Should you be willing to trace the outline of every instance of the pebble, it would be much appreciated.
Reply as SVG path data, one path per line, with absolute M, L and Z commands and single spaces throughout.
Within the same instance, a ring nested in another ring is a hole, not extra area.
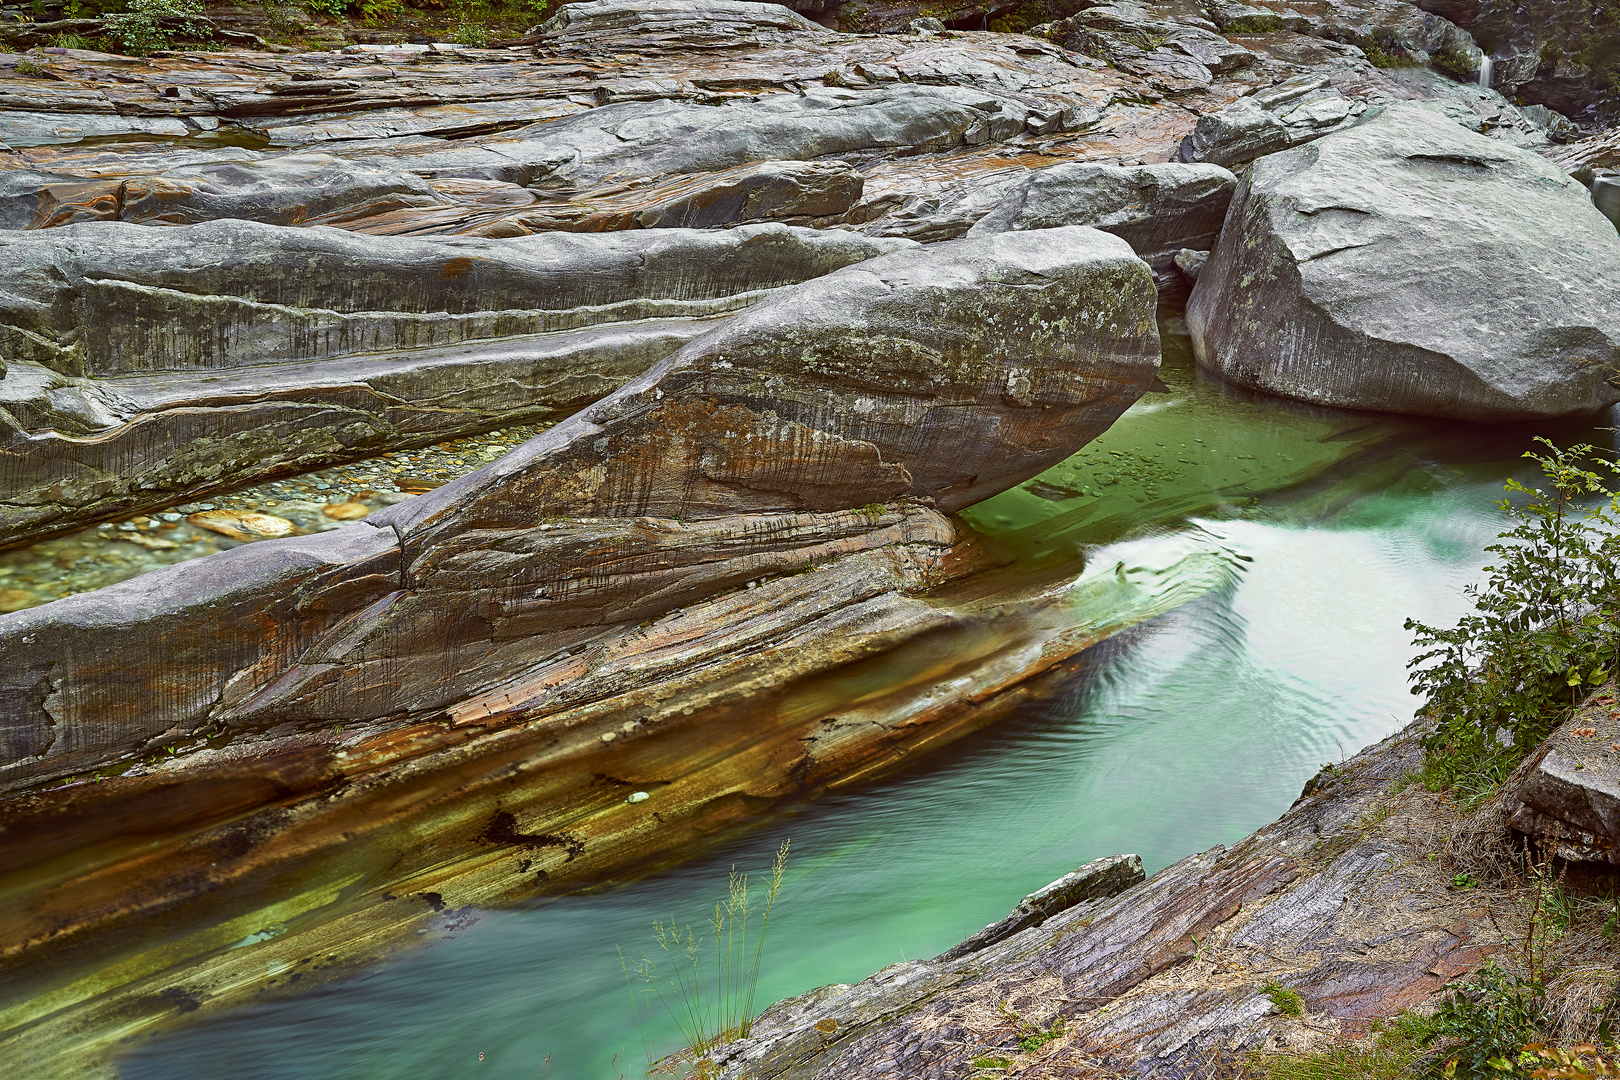
M 393 452 L 154 511 L 146 510 L 121 522 L 105 522 L 76 532 L 0 552 L 0 575 L 11 588 L 0 590 L 0 614 L 36 606 L 67 595 L 95 590 L 167 565 L 206 556 L 246 543 L 282 536 L 317 533 L 343 527 L 382 508 L 433 490 L 502 455 L 550 426 L 532 425 L 452 441 L 408 452 Z M 198 514 L 228 514 L 206 520 L 229 526 L 223 530 L 192 519 Z M 261 522 L 262 530 L 245 527 L 249 520 Z
M 637 791 L 628 796 L 626 803 L 635 804 L 647 801 L 650 797 L 649 793 L 644 791 Z
M 271 538 L 289 536 L 298 528 L 292 521 L 278 516 L 260 513 L 229 510 L 215 510 L 191 515 L 188 519 L 192 524 L 226 536 L 233 539 L 244 540 L 254 537 Z

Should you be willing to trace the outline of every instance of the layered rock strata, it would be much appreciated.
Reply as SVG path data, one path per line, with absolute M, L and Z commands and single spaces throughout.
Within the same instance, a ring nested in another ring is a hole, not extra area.
M 161 231 L 115 222 L 0 235 L 0 252 L 13 273 L 0 291 L 0 351 L 7 360 L 0 400 L 0 539 L 14 539 L 318 465 L 521 422 L 557 419 L 606 394 L 771 291 L 907 246 L 907 242 L 763 225 L 712 233 L 677 230 L 580 238 L 556 234 L 504 240 L 369 238 L 346 232 L 221 221 Z
M 1606 692 L 1562 725 L 1520 765 L 1496 799 L 1502 804 L 1509 826 L 1535 839 L 1559 857 L 1570 861 L 1620 864 L 1620 714 L 1611 691 Z
M 1175 270 L 1176 253 L 1185 248 L 1210 250 L 1220 230 L 1238 180 L 1219 166 L 1164 164 L 1127 167 L 1074 163 L 1038 171 L 1011 185 L 998 203 L 967 232 L 970 237 L 1000 232 L 1085 224 L 1123 238 L 1152 267 L 1161 291 L 1182 282 Z
M 1251 1051 L 1363 1036 L 1371 1022 L 1432 999 L 1448 980 L 1477 968 L 1501 943 L 1475 895 L 1446 889 L 1450 874 L 1427 857 L 1439 843 L 1425 791 L 1391 795 L 1392 785 L 1421 762 L 1420 739 L 1410 730 L 1364 751 L 1341 766 L 1282 818 L 1237 844 L 1192 856 L 1123 891 L 1104 890 L 997 941 L 967 943 L 933 960 L 895 964 L 858 984 L 825 987 L 771 1007 L 748 1035 L 712 1055 L 721 1077 L 957 1078 L 987 1058 L 998 1057 L 1024 1075 L 1188 1076 L 1237 1067 Z M 1304 1011 L 1290 1018 L 1262 988 L 1276 985 L 1298 994 Z M 1052 1033 L 1028 1051 L 1020 1041 L 1034 1031 Z
M 341 529 L 247 546 L 0 618 L 0 717 L 9 861 L 0 960 L 31 988 L 2 1019 L 13 1048 L 100 1044 L 66 1032 L 117 1023 L 159 985 L 222 996 L 265 979 L 262 959 L 245 983 L 231 937 L 262 896 L 308 918 L 301 948 L 331 956 L 330 935 L 390 936 L 432 914 L 419 894 L 492 904 L 656 853 L 781 796 L 867 775 L 913 750 L 969 731 L 1067 671 L 1085 646 L 1175 600 L 1138 594 L 1123 563 L 1095 575 L 1102 618 L 1078 618 L 1069 582 L 944 607 L 914 597 L 989 562 L 943 514 L 1032 476 L 1100 432 L 1149 386 L 1159 363 L 1152 274 L 1119 238 L 1072 226 L 899 250 L 782 291 L 701 337 L 601 401 L 476 473 Z M 845 691 L 830 673 L 866 661 L 894 666 L 893 691 L 875 699 L 857 671 Z M 964 690 L 939 696 L 940 642 L 946 634 Z M 123 957 L 116 994 L 101 984 L 113 954 Z M 636 788 L 657 792 L 644 811 L 623 799 Z
M 1620 399 L 1612 380 L 1620 362 L 1620 316 L 1612 302 L 1620 283 L 1620 240 L 1580 185 L 1541 157 L 1470 132 L 1422 108 L 1396 104 L 1375 119 L 1301 147 L 1262 158 L 1251 167 L 1233 200 L 1221 238 L 1201 271 L 1186 313 L 1199 363 L 1245 386 L 1321 404 L 1483 421 L 1501 421 L 1600 409 Z

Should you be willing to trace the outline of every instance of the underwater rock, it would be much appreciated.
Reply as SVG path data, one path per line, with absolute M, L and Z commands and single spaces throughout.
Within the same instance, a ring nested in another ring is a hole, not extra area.
M 774 289 L 911 245 L 906 241 L 762 224 L 714 232 L 659 230 L 584 236 L 553 233 L 510 239 L 368 237 L 344 231 L 221 221 L 163 230 L 106 221 L 0 235 L 0 251 L 12 273 L 0 291 L 0 352 L 9 360 L 0 395 L 0 540 L 30 535 L 271 475 L 518 423 L 560 418 L 595 400 Z
M 1229 170 L 1209 164 L 1173 164 L 1118 166 L 1089 163 L 1071 163 L 1040 170 L 1013 184 L 993 209 L 971 228 L 970 237 L 1011 230 L 1044 229 L 1067 225 L 1086 225 L 1122 237 L 1153 269 L 1161 288 L 1181 283 L 1175 272 L 1176 253 L 1186 247 L 1210 249 L 1220 229 L 1238 180 Z
M 1399 104 L 1352 129 L 1255 161 L 1235 196 L 1220 238 L 1198 279 L 1186 314 L 1200 364 L 1248 387 L 1326 405 L 1494 422 L 1599 409 L 1620 400 L 1610 380 L 1620 361 L 1620 312 L 1612 300 L 1620 286 L 1620 239 L 1580 185 L 1537 154 L 1474 134 L 1422 107 Z

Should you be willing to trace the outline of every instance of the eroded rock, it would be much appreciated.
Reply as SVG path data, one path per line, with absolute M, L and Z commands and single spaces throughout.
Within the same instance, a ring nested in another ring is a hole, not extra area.
M 996 206 L 976 223 L 967 235 L 976 236 L 1002 231 L 1051 228 L 1066 225 L 1087 225 L 1123 238 L 1150 265 L 1161 288 L 1180 286 L 1175 273 L 1175 256 L 1183 247 L 1210 248 L 1219 232 L 1238 180 L 1226 169 L 1212 165 L 1165 164 L 1124 167 L 1075 162 L 1035 172 L 1012 185 Z
M 0 392 L 0 536 L 12 539 L 281 472 L 532 420 L 558 419 L 607 393 L 774 289 L 910 245 L 906 242 L 764 225 L 708 233 L 669 229 L 599 236 L 548 235 L 501 240 L 377 238 L 331 229 L 300 229 L 223 221 L 163 230 L 110 222 L 0 235 L 0 250 L 13 272 L 0 294 L 0 353 L 10 359 Z
M 1246 386 L 1324 404 L 1491 422 L 1604 408 L 1620 398 L 1610 379 L 1620 359 L 1620 316 L 1611 300 L 1620 286 L 1620 241 L 1579 184 L 1537 155 L 1476 135 L 1422 108 L 1399 105 L 1348 131 L 1255 162 L 1234 199 L 1228 219 L 1189 302 L 1187 317 L 1199 363 Z

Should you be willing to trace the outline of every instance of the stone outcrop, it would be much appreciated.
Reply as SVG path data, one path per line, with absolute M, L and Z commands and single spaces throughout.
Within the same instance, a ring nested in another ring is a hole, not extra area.
M 437 712 L 516 680 L 526 683 L 602 635 L 760 573 L 783 573 L 819 559 L 812 551 L 747 556 L 730 570 L 706 551 L 729 543 L 690 522 L 724 519 L 723 533 L 760 514 L 825 514 L 912 497 L 952 511 L 1035 475 L 1105 429 L 1151 382 L 1159 362 L 1151 274 L 1122 241 L 1093 230 L 1070 228 L 996 236 L 879 257 L 783 292 L 700 337 L 614 393 L 494 464 L 437 491 L 329 534 L 263 542 L 10 617 L 0 669 L 24 685 L 75 686 L 83 715 L 25 693 L 8 698 L 6 783 L 12 787 L 99 766 L 113 749 L 219 723 L 254 729 Z M 156 635 L 150 656 L 187 673 L 188 699 L 173 700 L 166 676 L 145 686 L 105 677 L 109 657 L 124 667 L 138 634 Z M 483 301 L 501 287 L 529 288 L 521 268 L 492 266 Z M 602 288 L 575 267 L 550 295 Z M 100 733 L 87 742 L 57 736 L 87 723 Z M 648 276 L 659 263 L 622 242 Z M 398 272 L 376 277 L 377 286 L 404 292 Z M 222 272 L 252 277 L 252 265 L 220 261 Z M 553 243 L 546 272 L 560 272 Z M 717 240 L 747 243 L 735 230 Z
M 1178 156 L 1184 162 L 1206 162 L 1231 168 L 1353 125 L 1367 109 L 1367 102 L 1346 97 L 1323 76 L 1302 76 L 1248 96 L 1218 111 L 1200 117 L 1195 128 L 1181 143 Z
M 1611 695 L 1605 694 L 1561 726 L 1519 766 L 1497 797 L 1511 827 L 1536 839 L 1560 858 L 1575 861 L 1620 864 L 1620 714 Z
M 0 354 L 8 360 L 0 401 L 0 537 L 12 539 L 294 470 L 523 421 L 557 420 L 610 392 L 727 317 L 776 290 L 909 245 L 906 241 L 762 225 L 717 232 L 666 230 L 598 236 L 546 235 L 506 240 L 374 238 L 341 231 L 222 221 L 182 228 L 154 229 L 122 223 L 86 223 L 43 232 L 0 234 L 0 251 L 12 273 L 0 291 Z
M 1422 108 L 1398 105 L 1356 127 L 1255 162 L 1234 198 L 1227 222 L 1191 296 L 1187 317 L 1199 363 L 1243 385 L 1321 404 L 1487 421 L 1551 416 L 1605 407 L 1620 398 L 1610 381 L 1620 359 L 1620 316 L 1611 300 L 1620 284 L 1620 242 L 1582 187 L 1540 156 L 1468 132 Z
M 83 221 L 119 221 L 163 225 L 182 225 L 227 218 L 283 225 L 338 224 L 402 209 L 444 205 L 438 193 L 421 177 L 325 154 L 312 153 L 275 156 L 252 160 L 176 166 L 156 174 L 90 177 L 44 174 L 28 170 L 0 171 L 0 229 L 37 229 Z
M 1249 1052 L 1362 1036 L 1371 1022 L 1433 999 L 1447 981 L 1477 968 L 1498 946 L 1499 932 L 1481 918 L 1478 895 L 1447 889 L 1451 872 L 1434 863 L 1430 795 L 1419 788 L 1392 797 L 1391 784 L 1422 761 L 1419 738 L 1410 730 L 1360 753 L 1276 822 L 1237 844 L 1194 855 L 1121 892 L 1098 894 L 985 947 L 892 965 L 858 984 L 825 987 L 772 1006 L 746 1037 L 711 1053 L 720 1077 L 862 1080 L 867 1077 L 956 1078 L 987 1057 L 1030 1075 L 1187 1076 L 1241 1063 Z M 1304 1012 L 1292 1018 L 1261 988 L 1276 984 L 1299 995 Z M 1027 1051 L 1020 1041 L 1037 1031 L 1050 1034 Z
M 258 542 L 0 618 L 0 725 L 9 865 L 0 908 L 6 976 L 35 1005 L 7 1052 L 101 1046 L 86 1030 L 129 1031 L 121 1011 L 172 989 L 222 1002 L 268 979 L 262 952 L 247 969 L 228 946 L 245 899 L 272 890 L 304 920 L 285 945 L 329 961 L 418 927 L 438 906 L 515 902 L 551 881 L 574 881 L 659 852 L 772 801 L 872 774 L 911 752 L 966 733 L 1073 672 L 1081 649 L 1192 594 L 1112 564 L 1076 582 L 938 591 L 992 561 L 943 514 L 1034 475 L 1102 430 L 1152 383 L 1159 359 L 1152 274 L 1121 239 L 1075 226 L 898 250 L 782 290 L 701 336 L 599 402 L 474 474 L 330 532 Z M 125 965 L 114 993 L 96 972 L 156 921 L 189 929 Z M 68 860 L 81 869 L 56 903 L 37 894 L 38 870 Z M 858 664 L 915 672 L 874 698 Z M 792 234 L 778 228 L 715 234 L 715 243 L 746 245 Z M 680 235 L 635 232 L 605 239 L 627 252 Z M 521 269 L 491 267 L 490 290 L 524 285 Z M 945 653 L 961 692 L 936 693 Z M 364 245 L 363 237 L 306 229 L 298 235 Z M 583 238 L 554 236 L 538 249 L 555 255 Z
M 1180 284 L 1174 268 L 1177 252 L 1188 247 L 1207 250 L 1213 246 L 1238 181 L 1227 169 L 1211 165 L 1162 164 L 1125 167 L 1075 162 L 1035 172 L 1012 184 L 994 207 L 972 227 L 968 236 L 988 235 L 995 232 L 1086 225 L 1120 236 L 1151 266 L 1161 289 Z

